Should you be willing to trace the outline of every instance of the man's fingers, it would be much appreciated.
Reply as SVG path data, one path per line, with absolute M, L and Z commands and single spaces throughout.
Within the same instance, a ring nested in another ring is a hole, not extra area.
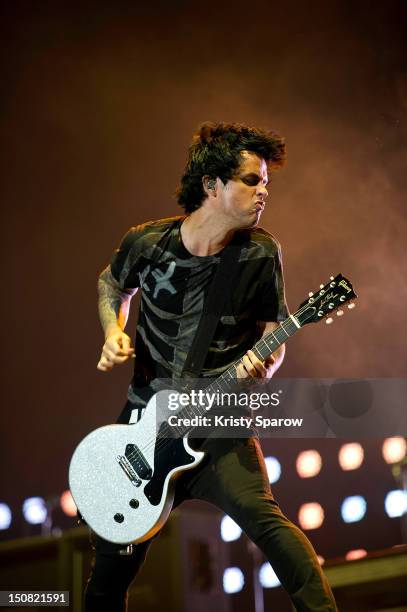
M 114 356 L 117 355 L 125 355 L 126 353 L 117 341 L 113 340 L 107 340 L 103 348 L 103 352 L 109 356 L 109 358 Z
M 236 374 L 238 378 L 244 378 L 248 377 L 248 375 L 243 365 L 243 363 L 241 363 L 237 366 L 236 370 Z
M 123 335 L 121 339 L 121 343 L 123 351 L 127 354 L 132 353 L 134 352 L 134 348 L 131 347 L 131 340 L 129 336 L 125 335 Z
M 265 360 L 264 365 L 266 368 L 266 369 L 274 365 L 274 364 L 276 360 L 273 355 L 271 355 Z
M 237 368 L 236 372 L 239 378 L 246 378 L 249 376 L 255 378 L 263 378 L 267 376 L 267 370 L 263 362 L 257 358 L 253 351 L 249 350 L 243 357 L 241 362 Z
M 123 333 L 121 334 L 113 334 L 107 338 L 103 347 L 101 357 L 97 365 L 97 369 L 101 371 L 109 371 L 117 364 L 122 364 L 131 358 L 135 358 L 134 349 L 130 346 L 131 342 L 130 337 Z
M 97 369 L 104 372 L 109 371 L 113 368 L 114 364 L 109 361 L 104 355 L 102 355 L 97 365 Z
M 124 339 L 121 340 L 121 344 L 120 342 L 114 339 L 108 339 L 105 343 L 103 350 L 108 353 L 110 358 L 111 357 L 116 355 L 120 356 L 133 354 L 135 349 L 130 347 L 130 338 L 126 337 L 127 339 L 126 343 L 124 343 Z
M 266 368 L 263 362 L 257 357 L 253 351 L 249 350 L 247 354 L 254 369 L 254 373 L 255 377 L 257 372 L 262 376 L 266 376 L 267 372 Z

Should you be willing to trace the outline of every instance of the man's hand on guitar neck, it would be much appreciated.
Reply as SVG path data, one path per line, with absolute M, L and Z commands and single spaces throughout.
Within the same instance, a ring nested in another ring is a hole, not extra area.
M 258 358 L 253 351 L 249 350 L 242 358 L 240 365 L 236 368 L 237 378 L 258 378 L 266 380 L 271 378 L 280 366 L 284 358 L 285 352 L 285 346 L 283 343 L 276 351 L 263 361 Z M 271 322 L 259 321 L 258 325 L 261 336 L 265 336 L 276 329 L 280 324 L 276 322 Z
M 246 378 L 250 377 L 255 378 L 267 379 L 271 378 L 275 370 L 273 367 L 277 360 L 271 355 L 264 361 L 258 359 L 253 351 L 249 350 L 243 357 L 241 362 L 236 371 L 238 378 Z
M 112 370 L 115 365 L 121 364 L 127 361 L 131 358 L 135 356 L 135 349 L 131 347 L 131 340 L 129 336 L 122 331 L 120 327 L 107 331 L 104 345 L 103 345 L 101 357 L 96 368 L 101 371 L 106 372 Z

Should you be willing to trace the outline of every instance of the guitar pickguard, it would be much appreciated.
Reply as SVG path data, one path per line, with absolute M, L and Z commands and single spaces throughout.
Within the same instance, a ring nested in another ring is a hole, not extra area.
M 151 504 L 155 506 L 159 504 L 161 500 L 165 480 L 170 472 L 176 468 L 183 465 L 187 465 L 194 462 L 195 458 L 188 453 L 184 447 L 184 443 L 182 438 L 175 439 L 159 438 L 155 450 L 155 458 L 154 463 L 156 467 L 151 478 L 144 488 L 144 493 Z

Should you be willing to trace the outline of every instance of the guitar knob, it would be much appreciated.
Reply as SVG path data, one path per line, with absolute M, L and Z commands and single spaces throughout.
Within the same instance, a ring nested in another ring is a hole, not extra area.
M 332 324 L 334 320 L 333 319 L 332 317 L 328 317 L 326 320 L 326 324 L 328 325 Z
M 336 314 L 338 317 L 343 316 L 344 312 L 343 310 L 338 310 L 336 313 Z
M 355 308 L 356 304 L 355 306 L 355 303 L 352 303 L 348 304 L 348 309 L 352 309 Z
M 123 514 L 119 513 L 116 513 L 113 518 L 118 523 L 122 523 L 124 521 L 124 517 Z

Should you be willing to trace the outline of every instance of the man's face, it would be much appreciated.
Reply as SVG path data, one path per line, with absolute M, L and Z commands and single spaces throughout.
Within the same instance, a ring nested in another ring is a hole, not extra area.
M 268 195 L 266 187 L 268 180 L 267 166 L 265 160 L 253 153 L 246 151 L 241 152 L 242 162 L 235 176 L 227 182 L 223 188 L 218 191 L 220 199 L 220 212 L 228 218 L 231 227 L 236 228 L 249 228 L 257 225 L 265 205 L 265 201 Z

